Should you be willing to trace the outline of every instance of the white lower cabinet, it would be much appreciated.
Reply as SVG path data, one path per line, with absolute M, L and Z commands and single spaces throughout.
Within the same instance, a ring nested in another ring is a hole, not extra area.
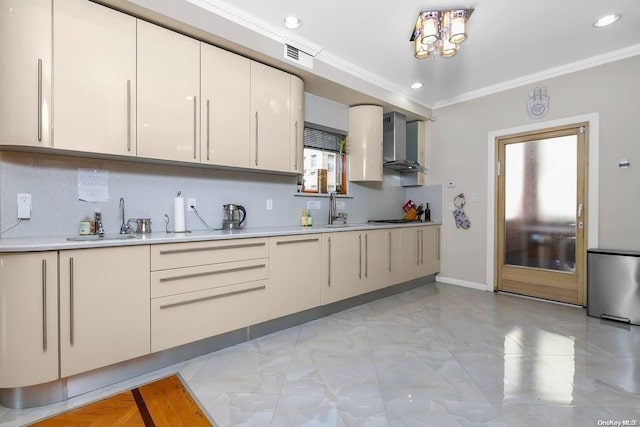
M 149 276 L 150 266 L 149 245 L 139 246 L 69 250 L 59 251 L 60 327 L 60 358 L 61 378 L 148 354 L 150 350 L 149 300 L 150 296 Z
M 152 268 L 151 277 L 151 352 L 159 351 L 251 325 L 267 320 L 267 296 L 269 281 L 269 264 L 267 239 L 235 239 L 226 241 L 153 245 L 151 249 Z
M 38 253 L 0 254 L 0 389 L 5 388 L 22 387 L 49 382 L 58 379 L 58 333 L 57 252 L 42 252 Z
M 270 279 L 269 294 L 269 318 L 276 318 L 322 305 L 321 262 L 321 234 L 310 235 L 273 237 L 269 241 Z
M 362 263 L 362 232 L 355 231 L 353 232 L 339 232 L 328 234 L 323 234 L 323 253 L 322 258 L 323 262 L 322 275 L 322 304 L 328 304 L 361 294 L 363 290 L 362 278 L 363 274 Z
M 439 272 L 440 266 L 440 250 L 439 246 L 440 226 L 422 226 L 420 227 L 408 227 L 402 229 L 402 280 L 406 281 L 433 274 Z
M 364 292 L 369 292 L 399 283 L 400 261 L 400 229 L 386 229 L 384 230 L 368 230 L 363 233 L 363 262 L 364 264 L 363 269 L 364 273 L 363 282 Z

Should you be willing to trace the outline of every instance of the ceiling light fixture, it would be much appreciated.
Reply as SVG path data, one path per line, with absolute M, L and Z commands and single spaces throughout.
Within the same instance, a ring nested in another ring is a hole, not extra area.
M 610 14 L 612 15 L 607 15 L 600 18 L 593 23 L 593 26 L 597 28 L 603 27 L 607 26 L 616 22 L 621 18 L 621 14 Z
M 423 11 L 419 13 L 410 41 L 414 43 L 414 56 L 419 59 L 441 56 L 446 58 L 454 56 L 456 54 L 460 44 L 467 38 L 466 29 L 466 23 L 474 9 L 456 9 L 452 10 L 435 10 Z
M 286 16 L 283 21 L 283 25 L 287 28 L 292 29 L 296 29 L 300 27 L 302 23 L 300 19 L 295 16 Z
M 413 89 L 419 89 L 423 87 L 423 83 L 419 82 L 416 82 L 410 85 L 412 86 L 409 86 Z

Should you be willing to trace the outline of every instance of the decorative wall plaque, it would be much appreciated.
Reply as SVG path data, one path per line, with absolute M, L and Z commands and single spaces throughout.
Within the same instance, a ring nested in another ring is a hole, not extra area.
M 527 112 L 530 118 L 535 119 L 539 119 L 543 117 L 548 112 L 549 108 L 549 102 L 550 98 L 547 94 L 546 88 L 539 88 L 537 87 L 529 92 L 529 96 L 526 103 L 527 107 Z

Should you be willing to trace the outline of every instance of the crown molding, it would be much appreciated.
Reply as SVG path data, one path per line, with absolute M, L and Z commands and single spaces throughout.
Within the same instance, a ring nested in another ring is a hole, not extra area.
M 564 75 L 591 68 L 635 56 L 640 54 L 640 44 L 636 44 L 631 46 L 582 60 L 570 63 L 525 76 L 482 88 L 477 90 L 467 92 L 454 97 L 435 102 L 433 106 L 427 106 L 434 110 L 455 104 L 464 102 L 519 87 L 539 82 L 540 81 Z

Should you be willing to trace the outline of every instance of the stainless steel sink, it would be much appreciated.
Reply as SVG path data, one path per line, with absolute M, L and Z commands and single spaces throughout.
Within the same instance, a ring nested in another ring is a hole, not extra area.
M 97 241 L 116 240 L 120 240 L 135 239 L 137 235 L 131 234 L 107 234 L 102 237 L 97 235 L 75 236 L 66 238 L 69 241 Z

